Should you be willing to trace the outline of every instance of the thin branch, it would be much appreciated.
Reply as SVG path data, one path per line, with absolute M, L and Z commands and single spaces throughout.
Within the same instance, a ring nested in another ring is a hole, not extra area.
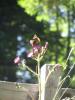
M 26 68 L 32 73 L 37 76 L 38 76 L 38 74 L 26 65 L 24 60 L 21 62 L 23 67 Z
M 38 74 L 32 70 L 32 69 L 27 66 L 25 67 L 32 73 L 37 76 L 38 76 Z

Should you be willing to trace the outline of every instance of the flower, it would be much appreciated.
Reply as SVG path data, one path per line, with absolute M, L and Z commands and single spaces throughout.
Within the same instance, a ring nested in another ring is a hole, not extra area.
M 45 48 L 49 47 L 48 46 L 48 42 L 45 43 Z
M 36 45 L 40 42 L 40 38 L 38 38 L 36 34 L 34 35 L 32 40 L 30 40 L 30 43 L 32 47 Z
M 19 56 L 14 59 L 14 63 L 16 64 L 20 62 L 20 57 Z
M 43 56 L 43 53 L 44 55 L 46 51 L 48 46 L 48 42 L 45 43 L 45 46 L 41 46 L 39 45 L 40 41 L 40 39 L 35 35 L 34 35 L 32 40 L 30 40 L 30 43 L 32 47 L 31 53 L 30 51 L 27 55 L 27 57 L 32 58 L 34 59 L 38 57 L 39 54 L 39 57 Z
M 28 53 L 27 57 L 39 56 L 37 55 L 39 54 L 41 50 L 41 46 L 37 45 L 35 45 L 34 47 L 33 45 L 32 51 Z
M 27 55 L 28 58 L 31 58 L 33 56 L 33 52 L 29 52 Z

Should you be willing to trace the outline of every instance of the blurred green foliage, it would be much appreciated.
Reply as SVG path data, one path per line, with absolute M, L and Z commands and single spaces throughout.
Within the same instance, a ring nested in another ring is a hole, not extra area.
M 11 66 L 13 63 L 13 59 L 15 58 L 18 47 L 19 44 L 24 43 L 26 43 L 22 45 L 28 50 L 30 49 L 29 42 L 29 41 L 35 33 L 41 38 L 42 44 L 47 41 L 49 42 L 48 51 L 45 56 L 45 57 L 42 62 L 41 65 L 45 63 L 52 63 L 50 64 L 60 63 L 63 67 L 71 48 L 75 46 L 75 12 L 74 14 L 75 8 L 75 0 L 11 0 L 11 3 L 10 0 L 1 0 L 0 3 L 0 65 L 6 65 Z M 70 69 L 70 65 L 71 65 L 74 63 L 75 59 L 75 51 L 74 49 L 69 60 L 70 63 L 66 69 L 64 68 L 62 69 L 65 69 L 65 74 Z M 27 59 L 27 64 L 34 69 L 36 64 L 35 62 L 29 59 Z M 22 41 L 21 42 L 17 41 L 17 37 L 20 36 L 22 37 Z M 73 69 L 72 73 L 72 76 L 73 80 L 70 80 L 74 82 L 74 80 L 73 75 L 75 74 Z M 23 52 L 23 57 L 25 57 L 24 54 Z
M 24 11 L 31 16 L 34 16 L 35 15 L 36 20 L 42 22 L 43 22 L 44 26 L 44 33 L 42 34 L 45 34 L 45 38 L 48 38 L 46 39 L 49 43 L 49 50 L 47 55 L 48 55 L 46 59 L 52 63 L 56 63 L 58 62 L 62 64 L 64 67 L 64 62 L 65 63 L 68 56 L 71 48 L 75 46 L 74 40 L 75 34 L 74 36 L 75 32 L 75 27 L 74 23 L 75 17 L 74 18 L 75 14 L 74 16 L 75 3 L 74 5 L 75 0 L 46 0 L 29 0 L 31 1 L 23 0 L 18 0 L 18 5 L 20 5 L 23 9 L 24 7 Z M 71 66 L 74 62 L 75 52 L 73 51 L 71 55 L 67 64 L 68 64 L 68 69 L 67 67 L 65 68 L 66 67 L 62 68 L 65 69 L 66 69 L 65 72 L 66 75 L 70 68 L 69 66 Z M 75 74 L 73 69 L 73 71 L 71 72 L 71 76 L 72 78 L 74 74 Z M 64 34 L 64 38 L 63 36 Z

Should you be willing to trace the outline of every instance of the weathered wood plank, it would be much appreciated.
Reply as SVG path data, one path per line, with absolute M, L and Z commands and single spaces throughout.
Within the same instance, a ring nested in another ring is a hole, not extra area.
M 41 95 L 41 100 L 53 100 L 53 98 L 57 90 L 59 81 L 60 79 L 61 73 L 61 69 L 59 64 L 57 65 L 55 65 L 45 64 L 41 69 L 41 92 L 42 90 Z M 44 86 L 46 79 L 47 75 L 51 72 L 48 72 L 52 70 L 54 66 L 55 66 L 55 68 L 51 73 L 48 78 L 48 79 L 46 83 L 45 90 L 44 88 L 43 90 Z M 58 95 L 57 99 L 59 97 Z
M 61 89 L 61 95 L 63 94 L 62 98 L 69 97 L 71 98 L 74 97 L 74 99 L 73 100 L 75 100 L 75 89 L 72 89 L 72 88 L 63 88 Z M 64 91 L 66 92 L 64 93 Z M 63 93 L 64 93 L 64 94 Z
M 21 83 L 20 84 L 21 87 L 20 88 L 16 88 L 16 83 L 14 82 L 6 82 L 0 81 L 0 100 L 33 100 L 37 100 L 38 92 L 38 85 L 37 84 L 33 84 Z M 32 99 L 32 98 L 33 98 L 34 99 Z
M 33 84 L 23 83 L 19 83 L 21 87 L 20 88 L 16 88 L 16 82 L 12 82 L 0 81 L 0 100 L 38 100 L 38 84 Z M 61 74 L 61 70 L 58 65 L 58 67 L 56 67 L 56 69 L 49 75 L 45 88 L 44 87 L 44 83 L 45 85 L 46 78 L 50 70 L 52 70 L 52 69 L 54 65 L 46 64 L 43 66 L 42 65 L 41 72 L 41 100 L 53 100 L 53 98 L 57 90 L 59 81 L 60 79 Z M 67 89 L 66 93 L 63 95 L 65 96 L 69 95 L 70 97 L 75 96 L 75 89 Z M 61 92 L 58 94 L 57 99 L 58 100 L 59 96 L 61 96 L 63 92 L 65 89 L 61 89 Z

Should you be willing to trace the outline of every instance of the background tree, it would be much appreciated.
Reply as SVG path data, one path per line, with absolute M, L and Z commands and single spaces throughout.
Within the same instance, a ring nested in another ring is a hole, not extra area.
M 28 14 L 24 13 L 24 11 L 21 7 L 20 8 L 17 4 L 16 0 L 11 0 L 11 3 L 10 0 L 1 0 L 0 3 L 0 79 L 3 80 L 7 80 L 7 77 L 9 81 L 16 81 L 16 77 L 15 76 L 17 68 L 15 68 L 14 63 L 13 61 L 17 54 L 17 51 L 20 50 L 23 52 L 21 53 L 25 52 L 21 50 L 25 50 L 26 49 L 22 49 L 20 48 L 27 47 L 26 44 L 28 44 L 28 40 L 32 35 L 33 34 L 37 32 L 40 33 L 42 32 L 43 24 L 41 22 L 37 22 L 34 17 L 29 16 Z M 21 37 L 22 39 L 21 41 L 17 39 L 19 38 L 17 37 Z M 25 56 L 25 53 L 24 54 Z
M 71 42 L 73 39 L 75 30 L 74 23 L 73 23 L 75 19 L 73 16 L 74 12 L 73 12 L 75 8 L 75 3 L 74 5 L 75 0 L 68 0 L 70 1 L 66 0 L 40 0 L 42 1 L 36 0 L 38 1 L 34 0 L 30 0 L 30 2 L 29 2 L 26 0 L 18 0 L 18 4 L 25 9 L 25 12 L 32 16 L 35 15 L 36 20 L 38 21 L 42 21 L 44 25 L 44 34 L 49 35 L 47 36 L 52 38 L 47 38 L 49 42 L 49 52 L 50 58 L 49 57 L 50 61 L 52 61 L 50 60 L 57 62 L 55 63 L 60 62 L 60 63 L 64 61 L 64 58 L 68 58 L 67 57 L 69 54 L 70 50 L 72 46 L 71 47 Z M 65 74 L 66 73 L 67 73 L 70 68 L 71 64 L 75 62 L 72 62 L 73 60 L 69 60 L 67 64 L 68 64 L 68 68 L 67 66 Z M 64 41 L 65 39 L 63 39 L 62 35 L 64 35 L 65 33 L 66 38 L 65 36 L 66 40 L 67 41 Z M 51 46 L 53 46 L 53 49 L 51 52 L 51 50 L 52 48 L 50 48 L 51 44 L 56 44 Z M 52 57 L 56 57 L 54 59 L 50 59 L 51 58 L 52 51 L 53 51 L 53 53 Z M 71 74 L 72 78 L 74 74 L 74 73 L 73 71 Z M 62 60 L 61 61 L 58 59 L 62 58 Z M 69 83 L 69 79 L 68 81 L 65 83 Z M 63 52 L 63 50 L 64 51 L 64 55 Z M 73 59 L 74 55 L 72 58 Z M 59 51 L 59 55 L 58 53 Z M 62 55 L 63 54 L 63 57 Z
M 0 42 L 0 65 L 6 66 L 7 65 L 10 69 L 13 68 L 9 66 L 13 65 L 13 60 L 17 54 L 17 51 L 22 51 L 21 53 L 24 55 L 25 49 L 29 49 L 29 45 L 28 42 L 34 33 L 37 33 L 38 35 L 44 42 L 47 41 L 49 42 L 49 46 L 47 54 L 42 62 L 47 61 L 45 62 L 52 63 L 58 63 L 58 62 L 63 65 L 67 57 L 71 47 L 72 47 L 75 45 L 74 41 L 75 27 L 75 13 L 74 15 L 75 7 L 75 3 L 74 5 L 75 0 L 36 0 L 11 0 L 11 3 L 10 0 L 1 0 L 0 3 Z M 11 75 L 10 74 L 7 68 L 6 67 L 5 73 L 6 71 L 7 75 L 4 73 L 3 75 L 4 70 L 0 70 L 2 74 L 0 75 L 0 79 L 4 79 L 1 77 L 8 76 L 8 80 L 13 81 L 11 80 L 15 81 L 17 79 L 14 77 L 13 79 L 13 72 L 15 77 L 15 72 L 13 71 Z M 73 52 L 70 58 L 70 66 L 73 62 L 74 63 L 75 52 Z M 28 59 L 28 64 L 34 66 L 33 62 L 29 60 Z M 73 78 L 74 72 L 71 73 L 71 74 Z M 19 56 L 21 54 L 18 52 Z M 66 68 L 69 69 L 69 68 L 70 67 Z M 75 80 L 74 77 L 73 80 Z M 43 45 L 43 42 L 42 43 Z M 5 67 L 4 68 L 5 70 Z M 34 70 L 34 67 L 33 68 Z

